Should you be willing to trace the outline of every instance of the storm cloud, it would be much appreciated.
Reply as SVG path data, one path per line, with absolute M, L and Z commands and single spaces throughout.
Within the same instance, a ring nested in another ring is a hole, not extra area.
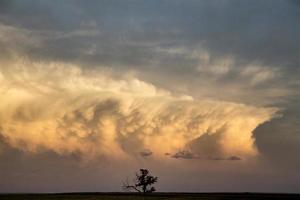
M 18 183 L 14 177 L 27 176 L 37 188 L 40 177 L 49 177 L 46 163 L 56 162 L 58 167 L 54 167 L 51 176 L 68 171 L 65 182 L 70 178 L 71 187 L 54 188 L 55 179 L 40 187 L 42 191 L 63 191 L 82 188 L 71 177 L 74 172 L 81 178 L 89 191 L 95 190 L 85 177 L 91 177 L 93 183 L 100 183 L 92 178 L 95 173 L 103 175 L 117 172 L 106 190 L 112 190 L 120 176 L 119 161 L 127 170 L 133 167 L 152 167 L 166 177 L 162 189 L 176 191 L 183 188 L 189 191 L 198 191 L 201 184 L 209 192 L 218 185 L 221 191 L 233 191 L 226 183 L 234 177 L 243 181 L 235 187 L 237 191 L 261 191 L 254 179 L 265 175 L 264 191 L 298 191 L 300 178 L 295 172 L 300 163 L 296 158 L 300 149 L 299 126 L 300 73 L 299 69 L 300 41 L 300 7 L 298 2 L 293 0 L 264 1 L 254 0 L 215 0 L 207 1 L 185 0 L 142 1 L 138 0 L 65 1 L 1 0 L 0 8 L 0 171 L 5 179 L 0 185 L 3 191 L 35 191 L 22 183 Z M 180 180 L 186 180 L 184 185 L 176 185 L 172 173 L 190 171 L 178 176 Z M 24 169 L 17 168 L 23 164 Z M 211 177 L 218 179 L 215 183 Z
M 2 133 L 12 146 L 30 152 L 37 152 L 39 148 L 49 149 L 57 153 L 66 154 L 78 152 L 91 159 L 100 155 L 108 155 L 114 157 L 125 157 L 127 152 L 132 153 L 133 150 L 150 148 L 155 152 L 162 153 L 176 151 L 184 146 L 188 142 L 209 132 L 210 135 L 218 134 L 218 138 L 213 139 L 221 154 L 239 154 L 247 156 L 256 154 L 252 132 L 258 125 L 267 121 L 276 116 L 277 108 L 263 108 L 211 100 L 196 100 L 188 96 L 174 96 L 170 92 L 159 89 L 152 85 L 132 77 L 115 79 L 108 73 L 100 71 L 94 71 L 90 74 L 82 72 L 79 67 L 58 63 L 46 64 L 22 61 L 19 63 L 14 61 L 15 66 L 11 65 L 9 70 L 15 73 L 9 78 L 9 72 L 3 72 L 1 83 L 2 100 L 0 108 L 1 112 L 0 116 Z M 196 146 L 205 146 L 215 148 L 210 143 L 200 144 Z M 239 126 L 244 128 L 239 130 Z M 205 153 L 213 152 L 209 150 Z

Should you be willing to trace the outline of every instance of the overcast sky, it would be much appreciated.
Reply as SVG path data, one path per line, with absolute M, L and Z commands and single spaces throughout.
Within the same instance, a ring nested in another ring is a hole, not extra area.
M 62 1 L 0 0 L 0 181 L 0 192 L 59 192 L 82 191 L 121 191 L 121 182 L 140 168 L 145 167 L 159 177 L 157 191 L 220 192 L 248 191 L 253 192 L 299 192 L 300 142 L 300 104 L 300 3 L 295 0 L 209 0 L 205 1 L 195 0 L 110 0 L 90 1 L 68 0 Z

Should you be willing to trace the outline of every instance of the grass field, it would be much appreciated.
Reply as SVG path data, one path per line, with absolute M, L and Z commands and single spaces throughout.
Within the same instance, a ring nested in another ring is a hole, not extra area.
M 64 194 L 0 194 L 0 200 L 99 200 L 132 200 L 130 199 L 137 200 L 166 200 L 170 199 L 175 200 L 185 200 L 183 199 L 192 200 L 197 200 L 195 199 L 204 200 L 258 200 L 279 199 L 286 200 L 290 199 L 299 200 L 300 198 L 300 194 L 271 194 L 249 193 L 157 193 L 150 195 L 143 196 L 143 195 L 123 193 L 68 193 Z

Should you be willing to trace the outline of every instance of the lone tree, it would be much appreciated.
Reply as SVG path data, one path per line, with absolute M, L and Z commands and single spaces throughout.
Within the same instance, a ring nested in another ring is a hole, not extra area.
M 149 170 L 145 169 L 140 169 L 140 172 L 135 174 L 136 177 L 133 179 L 132 183 L 129 183 L 128 178 L 124 183 L 123 181 L 123 186 L 122 186 L 125 191 L 136 191 L 140 193 L 146 194 L 147 193 L 151 193 L 157 190 L 152 186 L 152 187 L 150 186 L 157 182 L 158 178 L 150 175 L 149 172 Z

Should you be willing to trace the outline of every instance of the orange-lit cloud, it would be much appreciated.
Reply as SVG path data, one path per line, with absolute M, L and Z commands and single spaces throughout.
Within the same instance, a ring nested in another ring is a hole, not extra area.
M 0 73 L 0 120 L 1 134 L 6 138 L 10 145 L 27 152 L 38 152 L 44 150 L 49 150 L 62 154 L 78 153 L 89 160 L 102 156 L 114 158 L 123 158 L 138 155 L 145 149 L 149 149 L 156 158 L 162 158 L 167 153 L 175 153 L 182 150 L 189 149 L 198 150 L 199 156 L 206 157 L 210 147 L 214 152 L 217 147 L 217 153 L 212 152 L 209 156 L 230 156 L 235 155 L 243 157 L 254 156 L 258 153 L 254 143 L 252 132 L 259 125 L 273 118 L 277 109 L 257 107 L 234 103 L 208 100 L 196 100 L 188 96 L 176 96 L 167 91 L 161 90 L 150 84 L 128 75 L 120 76 L 118 78 L 108 71 L 82 71 L 78 66 L 61 63 L 42 63 L 23 60 L 14 63 Z M 215 136 L 212 148 L 208 142 L 204 150 L 203 143 L 194 143 L 193 148 L 188 145 L 204 136 Z

